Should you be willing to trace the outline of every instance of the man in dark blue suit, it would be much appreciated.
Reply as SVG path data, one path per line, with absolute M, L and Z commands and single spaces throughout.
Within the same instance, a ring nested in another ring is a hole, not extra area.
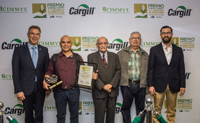
M 37 44 L 40 38 L 41 31 L 40 27 L 36 26 L 30 26 L 27 35 L 29 39 L 29 42 L 25 45 L 15 48 L 12 59 L 12 67 L 13 77 L 14 87 L 15 93 L 18 99 L 22 101 L 25 109 L 25 123 L 43 123 L 43 107 L 45 96 L 45 91 L 43 88 L 43 81 L 44 75 L 47 69 L 49 61 L 49 57 L 48 50 L 47 48 Z M 35 112 L 35 116 L 33 116 L 33 109 Z
M 162 43 L 159 44 L 151 48 L 150 51 L 148 66 L 148 76 L 147 80 L 149 88 L 150 93 L 154 96 L 154 100 L 155 110 L 159 113 L 161 113 L 161 111 L 165 95 L 166 95 L 167 107 L 167 123 L 174 123 L 175 121 L 175 107 L 177 98 L 177 94 L 180 90 L 180 95 L 183 95 L 185 91 L 185 68 L 184 61 L 183 52 L 181 48 L 171 43 L 171 39 L 173 34 L 173 31 L 171 27 L 167 26 L 163 26 L 160 31 L 160 36 L 162 39 Z M 154 114 L 153 119 L 154 123 L 159 123 Z

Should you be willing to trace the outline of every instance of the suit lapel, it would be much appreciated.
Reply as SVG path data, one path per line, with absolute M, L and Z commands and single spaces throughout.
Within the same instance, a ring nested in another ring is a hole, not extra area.
M 42 49 L 40 45 L 38 45 L 38 56 L 37 67 L 35 68 L 37 68 L 40 62 L 42 51 Z
M 171 60 L 169 65 L 171 65 L 171 63 L 173 63 L 176 51 L 175 52 L 176 48 L 172 43 L 172 55 Z
M 159 49 L 160 53 L 159 51 L 161 58 L 162 56 L 162 61 L 164 61 L 164 64 L 168 65 L 167 61 L 163 48 L 162 43 L 160 43 Z
M 107 53 L 108 57 L 107 55 L 108 62 L 107 69 L 109 69 L 109 68 L 111 64 L 111 63 L 115 63 L 113 62 L 114 58 L 113 60 L 111 53 L 107 51 Z
M 96 53 L 97 60 L 99 64 L 100 63 L 105 69 L 106 67 L 100 54 L 98 50 Z
M 27 58 L 32 67 L 35 68 L 34 65 L 30 52 L 28 47 L 28 43 L 26 43 L 25 48 L 25 56 L 26 54 L 25 58 Z

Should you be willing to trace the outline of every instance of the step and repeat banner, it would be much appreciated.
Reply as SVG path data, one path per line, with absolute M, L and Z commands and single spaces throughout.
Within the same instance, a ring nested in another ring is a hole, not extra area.
M 109 44 L 108 50 L 116 53 L 125 47 L 129 47 L 129 37 L 132 31 L 136 31 L 140 32 L 142 37 L 141 47 L 149 53 L 149 49 L 161 42 L 160 35 L 160 28 L 165 25 L 168 25 L 172 27 L 174 31 L 172 42 L 176 45 L 182 47 L 184 52 L 184 56 L 186 71 L 186 93 L 182 96 L 178 96 L 176 107 L 176 123 L 199 123 L 200 101 L 199 95 L 200 91 L 200 78 L 199 74 L 200 64 L 200 55 L 198 55 L 200 51 L 200 18 L 199 14 L 200 10 L 200 0 L 170 0 L 166 1 L 148 0 L 98 0 L 94 1 L 88 0 L 78 0 L 74 1 L 70 0 L 27 0 L 0 0 L 0 43 L 1 47 L 0 52 L 0 101 L 4 102 L 4 106 L 2 110 L 6 110 L 6 114 L 11 115 L 17 119 L 20 123 L 24 122 L 24 111 L 22 102 L 18 101 L 14 93 L 12 74 L 11 61 L 14 48 L 24 44 L 24 43 L 28 41 L 27 35 L 28 29 L 31 25 L 37 25 L 41 27 L 41 36 L 39 44 L 48 47 L 50 56 L 61 51 L 59 44 L 60 38 L 64 35 L 70 35 L 73 44 L 72 48 L 74 52 L 79 53 L 86 62 L 87 58 L 87 55 L 97 51 L 96 44 L 97 37 L 103 36 L 107 37 Z M 79 123 L 94 123 L 94 107 L 91 92 L 81 90 L 79 112 Z M 55 123 L 57 113 L 52 92 L 45 100 L 44 109 L 44 123 Z M 117 100 L 115 112 L 115 123 L 122 123 L 121 107 L 123 99 L 122 99 L 121 91 Z M 166 120 L 166 103 L 163 103 L 162 115 Z M 136 115 L 135 110 L 135 105 L 134 102 L 131 111 L 133 120 Z M 69 110 L 66 117 L 66 123 L 69 123 Z M 4 118 L 4 122 L 8 123 L 8 121 Z

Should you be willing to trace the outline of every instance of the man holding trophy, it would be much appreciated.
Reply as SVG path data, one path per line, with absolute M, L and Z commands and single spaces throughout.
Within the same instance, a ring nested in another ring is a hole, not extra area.
M 55 76 L 53 77 L 50 75 L 55 74 L 57 77 L 58 81 L 63 81 L 62 83 L 55 88 L 54 89 L 54 96 L 57 109 L 57 123 L 65 123 L 66 109 L 67 103 L 69 104 L 70 118 L 70 122 L 74 123 L 78 123 L 78 119 L 79 101 L 80 90 L 79 89 L 78 82 L 79 62 L 83 62 L 82 58 L 79 54 L 75 53 L 71 50 L 72 44 L 70 37 L 66 35 L 65 35 L 61 38 L 60 42 L 61 52 L 58 54 L 54 54 L 51 59 L 46 73 L 45 74 L 46 81 L 57 78 Z M 43 84 L 43 88 L 47 90 L 49 90 L 49 83 L 48 85 L 44 79 Z

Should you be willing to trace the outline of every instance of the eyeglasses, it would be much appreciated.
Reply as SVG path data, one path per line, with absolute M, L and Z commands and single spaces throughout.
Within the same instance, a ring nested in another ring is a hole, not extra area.
M 35 36 L 40 36 L 40 33 L 36 33 L 30 32 L 32 33 L 28 33 L 32 36 L 37 35 Z
M 98 43 L 98 45 L 103 45 L 101 44 L 107 45 L 109 43 L 105 42 L 103 43 Z
M 161 35 L 166 35 L 167 34 L 168 35 L 172 33 L 173 32 L 161 32 Z
M 136 39 L 139 40 L 142 38 L 138 37 L 133 37 L 129 39 L 134 40 Z

